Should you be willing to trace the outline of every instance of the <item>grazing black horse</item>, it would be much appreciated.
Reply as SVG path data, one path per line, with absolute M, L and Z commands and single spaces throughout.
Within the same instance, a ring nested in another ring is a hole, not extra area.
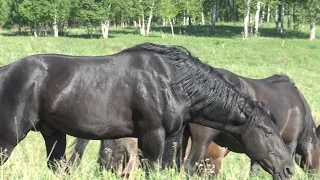
M 29 56 L 1 68 L 0 73 L 0 147 L 4 150 L 1 155 L 1 165 L 7 160 L 15 146 L 24 138 L 30 130 L 37 130 L 41 132 L 45 140 L 50 167 L 53 160 L 61 159 L 64 155 L 66 143 L 66 134 L 86 139 L 112 139 L 124 137 L 137 137 L 139 146 L 145 158 L 151 162 L 161 164 L 165 141 L 179 134 L 186 123 L 194 123 L 218 129 L 232 134 L 240 139 L 248 156 L 256 161 L 276 179 L 284 179 L 292 177 L 294 173 L 292 159 L 278 131 L 266 109 L 227 81 L 213 68 L 203 63 L 182 48 L 151 44 L 147 43 L 135 46 L 113 55 L 92 57 L 79 57 L 51 54 Z
M 311 114 L 310 108 L 304 97 L 289 78 L 284 75 L 276 75 L 263 79 L 252 79 L 239 76 L 229 71 L 222 69 L 215 69 L 218 71 L 230 82 L 242 90 L 242 92 L 248 94 L 255 100 L 261 101 L 271 111 L 275 118 L 275 123 L 292 157 L 296 153 L 302 157 L 300 166 L 305 168 L 308 164 L 308 169 L 315 170 L 319 170 L 320 156 L 320 127 L 316 127 Z M 237 139 L 230 135 L 221 132 L 221 131 L 206 127 L 194 124 L 190 124 L 192 142 L 192 146 L 188 157 L 184 165 L 186 170 L 193 174 L 196 169 L 196 162 L 199 162 L 204 156 L 207 151 L 208 146 L 211 141 L 213 141 L 219 145 L 225 147 L 232 151 L 241 153 L 245 152 L 245 149 Z M 251 171 L 254 172 L 257 170 L 257 166 L 253 165 L 254 161 L 252 161 Z

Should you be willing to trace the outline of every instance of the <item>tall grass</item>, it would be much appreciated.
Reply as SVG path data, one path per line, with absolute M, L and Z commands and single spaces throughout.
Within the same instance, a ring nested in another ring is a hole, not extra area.
M 241 26 L 226 24 L 219 24 L 216 32 L 211 32 L 210 27 L 196 27 L 190 28 L 176 27 L 177 36 L 172 39 L 167 28 L 155 27 L 151 37 L 141 37 L 135 29 L 126 29 L 112 28 L 110 32 L 111 38 L 102 40 L 98 35 L 93 39 L 86 39 L 85 30 L 77 29 L 69 30 L 67 36 L 58 38 L 50 37 L 15 36 L 14 32 L 4 32 L 0 39 L 0 65 L 8 64 L 28 55 L 43 53 L 57 53 L 73 55 L 84 55 L 88 56 L 112 54 L 139 43 L 148 42 L 171 45 L 182 45 L 203 61 L 215 67 L 220 67 L 228 69 L 240 75 L 255 78 L 262 78 L 277 73 L 284 73 L 290 76 L 306 98 L 312 110 L 316 123 L 320 125 L 320 87 L 319 83 L 320 57 L 320 40 L 311 41 L 307 40 L 307 28 L 298 33 L 288 31 L 282 36 L 274 35 L 272 28 L 266 25 L 261 30 L 261 37 L 251 38 L 247 41 L 242 41 Z M 0 179 L 107 179 L 116 179 L 115 175 L 110 172 L 100 173 L 96 163 L 99 141 L 91 141 L 82 160 L 80 167 L 69 175 L 61 174 L 53 175 L 46 165 L 46 155 L 44 142 L 39 133 L 32 132 L 16 148 L 7 163 L 0 167 Z M 220 180 L 247 179 L 269 179 L 272 177 L 263 171 L 254 176 L 249 176 L 249 159 L 243 154 L 230 153 L 223 161 L 221 172 L 216 178 Z M 151 173 L 152 179 L 184 179 L 183 171 L 179 174 L 172 168 L 164 171 Z M 292 179 L 310 179 L 311 177 L 307 175 L 296 166 L 296 176 Z M 135 175 L 135 179 L 145 179 L 143 171 L 140 169 Z M 68 137 L 68 144 L 71 144 L 72 137 Z M 316 34 L 320 34 L 319 29 Z

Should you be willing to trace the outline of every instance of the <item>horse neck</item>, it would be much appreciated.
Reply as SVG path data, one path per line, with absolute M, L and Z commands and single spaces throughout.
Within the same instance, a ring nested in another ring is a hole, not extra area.
M 242 124 L 246 123 L 247 119 L 243 113 L 244 107 L 253 110 L 255 106 L 251 98 L 241 93 L 240 89 L 233 85 L 233 83 L 228 82 L 223 76 L 223 74 L 216 73 L 212 74 L 212 79 L 216 79 L 213 81 L 205 81 L 209 84 L 202 84 L 202 86 L 206 88 L 203 89 L 209 89 L 209 91 L 204 94 L 201 94 L 201 98 L 205 103 L 198 103 L 201 102 L 198 98 L 193 99 L 190 96 L 191 101 L 190 103 L 194 112 L 200 113 L 205 115 L 207 119 L 211 119 L 215 121 L 219 121 L 225 123 L 232 122 L 236 124 Z M 197 93 L 193 92 L 193 94 L 199 94 L 201 93 Z

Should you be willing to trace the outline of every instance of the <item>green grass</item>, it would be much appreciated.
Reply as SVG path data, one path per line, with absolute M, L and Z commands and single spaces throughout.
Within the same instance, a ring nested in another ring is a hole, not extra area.
M 320 124 L 320 96 L 319 89 L 320 51 L 319 28 L 317 32 L 317 41 L 308 41 L 308 26 L 302 27 L 300 32 L 287 31 L 284 35 L 280 36 L 273 33 L 274 29 L 269 25 L 264 25 L 258 38 L 253 37 L 246 41 L 242 41 L 241 28 L 238 24 L 218 24 L 217 30 L 213 32 L 206 26 L 189 28 L 177 27 L 175 40 L 171 38 L 168 28 L 154 27 L 151 37 L 141 37 L 135 29 L 124 29 L 114 28 L 110 30 L 111 39 L 101 39 L 99 35 L 95 35 L 93 39 L 87 39 L 85 35 L 85 29 L 69 29 L 67 37 L 49 37 L 15 36 L 15 32 L 6 31 L 0 38 L 0 65 L 8 64 L 28 55 L 43 53 L 59 53 L 73 55 L 108 55 L 139 43 L 148 42 L 171 45 L 182 45 L 203 61 L 215 67 L 220 67 L 228 69 L 240 75 L 255 78 L 262 78 L 277 73 L 284 73 L 290 76 L 305 96 L 311 108 L 317 124 Z M 100 175 L 96 162 L 99 145 L 98 141 L 91 141 L 80 166 L 71 176 L 55 175 L 46 167 L 46 155 L 44 142 L 40 134 L 32 132 L 14 151 L 11 157 L 6 164 L 0 167 L 0 179 L 117 179 L 112 173 L 106 172 Z M 216 179 L 245 179 L 249 178 L 249 159 L 244 155 L 231 153 L 224 160 L 221 172 Z M 183 179 L 183 174 L 176 174 L 172 168 L 163 172 L 152 172 L 152 179 L 163 179 L 167 177 L 171 179 Z M 311 179 L 297 167 L 294 179 Z M 269 179 L 270 175 L 262 171 L 249 179 Z M 136 179 L 144 179 L 144 173 L 140 170 L 135 174 Z M 67 142 L 71 144 L 71 136 Z M 165 37 L 161 38 L 164 33 Z

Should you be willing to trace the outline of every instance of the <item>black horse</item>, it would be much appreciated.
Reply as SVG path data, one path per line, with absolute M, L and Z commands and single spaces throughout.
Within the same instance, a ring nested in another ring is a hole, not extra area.
M 275 118 L 275 123 L 292 157 L 295 153 L 302 157 L 300 166 L 305 168 L 308 164 L 308 169 L 313 170 L 318 170 L 320 161 L 320 127 L 317 128 L 312 118 L 310 108 L 304 97 L 289 78 L 284 75 L 276 75 L 263 79 L 252 79 L 239 76 L 229 71 L 222 69 L 215 69 L 218 71 L 230 82 L 242 90 L 242 92 L 248 94 L 255 100 L 261 101 L 271 111 Z M 194 124 L 190 124 L 192 143 L 191 149 L 188 157 L 184 164 L 186 170 L 193 174 L 196 170 L 196 162 L 199 162 L 204 156 L 207 151 L 208 146 L 211 141 L 213 141 L 219 145 L 225 147 L 232 151 L 241 153 L 245 152 L 245 147 L 242 146 L 238 139 L 233 136 L 226 134 L 214 129 Z M 257 167 L 252 160 L 251 172 L 257 171 Z
M 224 79 L 222 75 L 213 68 L 203 63 L 183 48 L 172 47 L 150 44 L 142 44 L 113 55 L 94 57 L 79 57 L 49 54 L 29 56 L 1 68 L 0 73 L 0 146 L 3 151 L 1 155 L 1 165 L 7 160 L 15 146 L 24 138 L 30 130 L 37 130 L 41 132 L 44 138 L 49 158 L 49 167 L 56 160 L 63 158 L 66 144 L 66 134 L 86 139 L 112 139 L 124 137 L 137 137 L 139 146 L 143 153 L 144 157 L 154 164 L 161 165 L 165 142 L 180 133 L 186 123 L 195 123 L 228 132 L 242 140 L 247 156 L 256 161 L 276 179 L 290 178 L 294 173 L 292 159 L 275 125 L 272 121 L 267 109 L 262 106 Z

